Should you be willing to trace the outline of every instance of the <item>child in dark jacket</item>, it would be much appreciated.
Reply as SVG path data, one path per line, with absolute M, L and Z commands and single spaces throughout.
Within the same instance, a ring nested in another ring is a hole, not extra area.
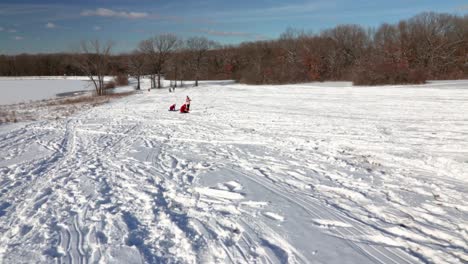
M 186 95 L 186 101 L 187 111 L 191 110 L 190 109 L 190 104 L 191 100 L 188 95 L 187 97 Z

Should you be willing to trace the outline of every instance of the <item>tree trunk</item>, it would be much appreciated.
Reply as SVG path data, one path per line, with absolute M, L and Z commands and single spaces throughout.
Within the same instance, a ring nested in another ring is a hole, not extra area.
M 174 74 L 175 72 L 174 76 L 175 74 L 174 79 L 174 83 L 175 81 L 174 87 L 177 87 L 177 68 L 176 66 L 175 70 Z
M 89 76 L 89 77 L 91 80 L 95 88 L 96 94 L 97 95 L 99 95 L 99 88 L 98 84 L 92 75 Z
M 99 85 L 98 91 L 99 89 L 98 94 L 99 96 L 103 95 L 104 83 L 103 77 L 102 76 L 98 76 L 98 84 L 99 82 L 98 87 Z
M 140 76 L 137 76 L 137 90 L 140 90 Z
M 156 76 L 152 74 L 150 77 L 151 81 L 151 88 L 155 88 L 156 86 L 155 77 Z
M 197 57 L 196 71 L 195 78 L 196 76 L 195 87 L 198 87 L 199 73 L 200 66 L 201 56 L 199 55 L 198 59 Z
M 158 77 L 158 88 L 161 88 L 161 75 L 159 71 L 157 75 Z

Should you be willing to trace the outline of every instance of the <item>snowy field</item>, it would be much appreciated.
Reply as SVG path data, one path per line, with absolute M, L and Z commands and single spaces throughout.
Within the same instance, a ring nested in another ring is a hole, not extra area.
M 66 79 L 63 77 L 0 77 L 0 91 L 1 95 L 0 100 L 0 105 L 21 103 L 31 101 L 48 99 L 56 97 L 58 94 L 75 92 L 87 90 L 92 92 L 95 88 L 91 85 L 86 77 L 67 77 Z
M 352 87 L 346 83 L 307 84 L 282 86 L 250 86 L 227 83 L 207 83 L 198 88 L 180 88 L 169 94 L 167 89 L 146 91 L 74 115 L 66 119 L 0 126 L 0 263 L 421 263 L 468 263 L 468 81 L 433 82 L 425 86 Z M 193 98 L 190 115 L 166 111 L 170 104 L 183 104 L 186 94 Z

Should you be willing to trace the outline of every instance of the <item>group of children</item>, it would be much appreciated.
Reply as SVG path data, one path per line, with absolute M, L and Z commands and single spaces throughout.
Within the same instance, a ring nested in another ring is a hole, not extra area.
M 191 100 L 189 97 L 190 96 L 186 96 L 185 104 L 182 105 L 180 109 L 179 108 L 180 113 L 189 113 L 190 108 L 190 104 Z M 174 104 L 170 106 L 169 111 L 176 111 L 176 104 Z

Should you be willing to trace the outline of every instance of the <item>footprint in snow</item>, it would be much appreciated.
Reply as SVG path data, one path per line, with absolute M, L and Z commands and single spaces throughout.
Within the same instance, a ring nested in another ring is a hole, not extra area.
M 236 200 L 240 200 L 244 199 L 244 195 L 235 192 L 231 192 L 227 190 L 218 189 L 202 187 L 198 187 L 194 188 L 194 190 L 201 195 L 215 199 Z
M 243 188 L 243 186 L 239 183 L 235 181 L 230 181 L 223 184 L 223 185 L 229 189 L 230 191 L 237 192 L 241 191 Z
M 273 220 L 279 221 L 282 222 L 286 219 L 284 217 L 278 214 L 271 212 L 264 212 L 263 214 L 267 217 Z
M 322 228 L 331 228 L 342 227 L 342 228 L 349 227 L 353 227 L 350 224 L 338 221 L 333 220 L 319 219 L 313 219 L 312 222 Z

